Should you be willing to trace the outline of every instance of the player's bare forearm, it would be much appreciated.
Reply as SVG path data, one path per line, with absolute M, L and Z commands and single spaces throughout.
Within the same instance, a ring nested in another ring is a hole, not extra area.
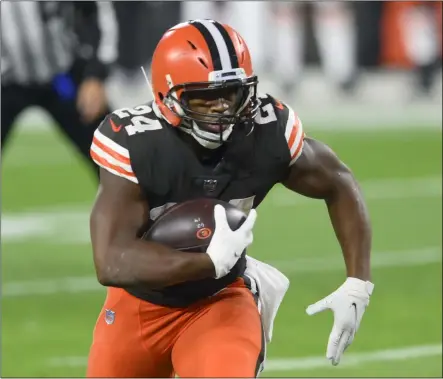
M 306 137 L 302 155 L 291 168 L 290 175 L 283 184 L 288 188 L 298 193 L 311 198 L 324 199 L 327 205 L 332 225 L 343 252 L 348 277 L 354 277 L 364 280 L 370 280 L 370 255 L 372 235 L 371 226 L 368 211 L 360 188 L 351 171 L 335 154 L 330 148 L 318 141 Z
M 137 185 L 102 170 L 101 175 L 101 185 L 90 218 L 90 226 L 94 260 L 98 280 L 103 286 L 126 287 L 142 285 L 148 288 L 160 288 L 186 281 L 215 276 L 214 265 L 207 254 L 182 252 L 154 242 L 141 240 L 138 236 L 138 232 L 148 219 L 149 209 L 147 204 L 142 198 Z
M 141 285 L 147 288 L 162 288 L 190 280 L 195 280 L 215 276 L 214 268 L 210 259 L 206 254 L 196 253 L 185 253 L 171 249 L 163 245 L 152 242 L 137 240 L 124 246 L 112 245 L 107 253 L 107 262 L 104 269 L 100 270 L 101 275 L 98 276 L 100 283 L 106 286 L 121 287 L 127 287 Z

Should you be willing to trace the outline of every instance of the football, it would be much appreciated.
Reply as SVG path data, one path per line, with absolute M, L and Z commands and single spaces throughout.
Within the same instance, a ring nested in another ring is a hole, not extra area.
M 228 223 L 232 230 L 239 228 L 246 218 L 246 214 L 231 204 L 217 199 L 205 198 L 201 198 L 180 203 L 173 206 L 160 215 L 142 238 L 160 243 L 181 251 L 205 252 L 211 240 L 215 229 L 214 208 L 217 203 L 225 207 Z

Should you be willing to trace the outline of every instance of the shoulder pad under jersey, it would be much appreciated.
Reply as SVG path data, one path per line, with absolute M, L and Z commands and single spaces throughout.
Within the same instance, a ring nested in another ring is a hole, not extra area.
M 151 130 L 161 129 L 162 127 L 158 119 L 150 105 L 145 104 L 130 108 L 122 108 L 114 111 L 106 116 L 94 133 L 93 140 L 90 151 L 91 156 L 95 163 L 101 167 L 114 174 L 127 179 L 135 183 L 139 183 L 132 167 L 128 140 L 131 136 Z
M 299 158 L 302 153 L 305 135 L 302 123 L 298 116 L 291 107 L 284 103 L 267 94 L 258 96 L 261 102 L 260 111 L 255 120 L 256 124 L 269 124 L 274 122 L 284 136 L 289 150 L 290 157 L 290 161 L 289 165 L 291 165 Z

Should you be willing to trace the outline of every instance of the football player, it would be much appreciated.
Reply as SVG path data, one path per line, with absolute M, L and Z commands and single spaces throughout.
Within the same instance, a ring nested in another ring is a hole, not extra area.
M 240 35 L 230 27 L 211 20 L 197 20 L 179 24 L 166 31 L 153 54 L 151 71 L 154 100 L 146 104 L 117 110 L 107 116 L 95 132 L 90 154 L 101 169 L 100 186 L 90 220 L 94 260 L 99 283 L 108 287 L 108 295 L 95 327 L 87 371 L 89 377 L 255 377 L 263 366 L 265 341 L 257 298 L 257 284 L 244 274 L 248 268 L 244 250 L 251 242 L 257 207 L 276 183 L 281 183 L 291 191 L 326 202 L 332 224 L 343 251 L 348 277 L 335 292 L 307 308 L 309 315 L 330 308 L 334 313 L 334 323 L 327 349 L 327 357 L 336 365 L 344 350 L 353 340 L 373 289 L 370 270 L 371 230 L 368 214 L 359 186 L 348 167 L 323 143 L 306 136 L 301 121 L 291 107 L 269 95 L 259 95 L 248 48 Z M 140 237 L 150 223 L 172 204 L 202 197 L 214 197 L 235 205 L 250 213 L 240 229 L 233 231 L 228 227 L 224 207 L 216 206 L 214 214 L 217 225 L 206 253 L 185 253 Z

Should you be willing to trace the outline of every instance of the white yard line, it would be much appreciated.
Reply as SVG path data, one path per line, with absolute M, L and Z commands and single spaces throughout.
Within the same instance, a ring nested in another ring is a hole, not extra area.
M 420 198 L 437 197 L 442 196 L 442 179 L 439 175 L 434 177 L 409 178 L 385 179 L 362 181 L 361 186 L 366 200 L 381 200 L 404 199 Z M 318 203 L 318 200 L 314 200 L 301 196 L 295 195 L 285 188 L 280 188 L 270 194 L 272 203 L 277 206 L 304 205 L 309 205 L 314 203 Z
M 71 294 L 89 292 L 104 291 L 104 288 L 98 284 L 96 277 L 68 277 L 56 279 L 26 280 L 28 281 L 14 281 L 3 283 L 2 292 L 2 298 L 14 298 L 24 296 L 49 295 L 61 293 L 66 294 Z M 372 268 L 396 267 L 415 266 L 442 262 L 442 249 L 438 246 L 420 249 L 399 251 L 375 252 L 372 255 Z M 332 256 L 332 252 L 330 257 L 312 258 L 304 258 L 287 261 L 270 261 L 270 263 L 288 275 L 295 273 L 332 271 L 344 270 L 344 264 L 338 253 Z
M 371 265 L 374 268 L 416 266 L 442 262 L 442 247 L 436 246 L 425 248 L 408 250 L 376 252 L 372 252 Z M 344 270 L 345 266 L 339 252 L 333 252 L 327 257 L 315 257 L 315 254 L 307 254 L 310 258 L 299 258 L 291 260 L 283 260 L 269 261 L 270 264 L 278 268 L 283 272 L 289 274 L 295 273 L 318 272 Z
M 102 291 L 105 291 L 105 288 L 99 284 L 96 277 L 90 276 L 86 276 L 84 277 L 66 277 L 58 279 L 45 279 L 21 281 L 14 281 L 3 283 L 1 294 L 2 294 L 2 298 L 26 296 L 30 295 L 34 296 L 43 295 L 49 295 L 61 293 L 66 294 Z
M 442 344 L 433 344 L 431 345 L 422 345 L 383 350 L 361 353 L 345 353 L 338 368 L 353 366 L 373 362 L 378 362 L 395 361 L 425 357 L 442 356 Z M 295 370 L 308 370 L 331 367 L 331 363 L 323 356 L 317 356 L 313 357 L 293 358 L 272 358 L 267 360 L 265 366 L 265 372 L 277 372 Z M 87 358 L 79 356 L 72 356 L 70 357 L 55 357 L 48 360 L 47 365 L 53 367 L 82 367 L 86 366 Z
M 23 242 L 28 239 L 34 242 L 38 239 L 48 239 L 55 243 L 89 243 L 89 213 L 92 206 L 88 204 L 72 204 L 64 207 L 58 206 L 54 208 L 40 209 L 26 212 L 14 213 L 7 212 L 2 214 L 1 227 L 1 240 L 8 243 Z M 438 176 L 432 177 L 388 179 L 379 179 L 364 181 L 361 184 L 367 200 L 380 200 L 442 197 L 442 178 Z M 320 204 L 318 200 L 309 199 L 292 193 L 288 190 L 281 188 L 276 188 L 268 197 L 265 203 L 280 207 Z
M 79 204 L 77 210 L 73 210 L 73 206 L 69 206 L 64 209 L 62 208 L 44 211 L 45 210 L 31 212 L 11 213 L 6 213 L 2 214 L 1 225 L 1 238 L 2 242 L 11 243 L 20 243 L 28 241 L 46 241 L 50 243 L 60 244 L 67 243 L 90 243 L 89 224 L 89 217 L 91 206 L 88 207 L 84 204 Z M 2 253 L 8 252 L 3 246 Z
M 390 361 L 396 361 L 423 357 L 442 356 L 442 344 L 434 344 L 432 345 L 422 345 L 407 347 L 393 349 L 379 350 L 371 352 L 361 353 L 352 353 L 344 354 L 342 359 L 338 368 L 359 365 L 364 363 Z M 266 371 L 274 371 L 307 370 L 331 367 L 331 363 L 324 357 L 308 357 L 304 358 L 283 358 L 269 359 L 265 365 Z

